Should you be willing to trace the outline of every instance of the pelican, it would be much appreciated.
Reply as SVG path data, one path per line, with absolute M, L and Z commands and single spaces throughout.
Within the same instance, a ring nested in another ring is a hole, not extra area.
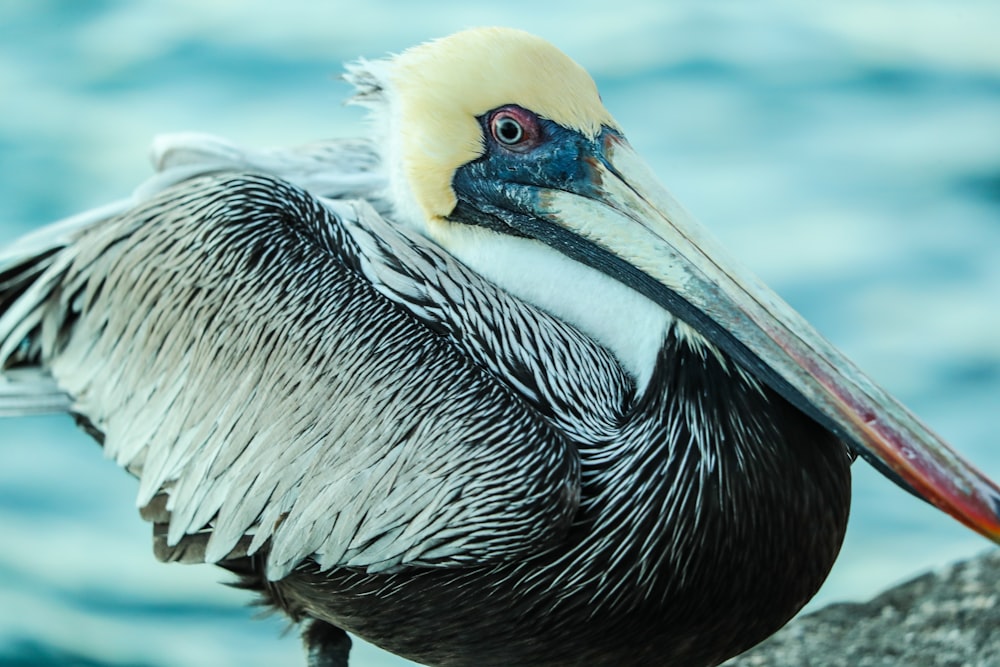
M 549 43 L 521 31 L 491 28 L 465 31 L 382 60 L 354 62 L 345 74 L 371 116 L 371 140 L 335 140 L 287 150 L 252 151 L 201 134 L 160 138 L 154 145 L 155 175 L 126 200 L 63 221 L 16 242 L 0 256 L 0 411 L 9 414 L 68 411 L 138 483 L 137 506 L 153 528 L 155 554 L 161 560 L 217 564 L 301 626 L 309 667 L 347 666 L 351 632 L 411 660 L 439 666 L 715 665 L 771 635 L 813 596 L 833 564 L 847 526 L 851 464 L 857 452 L 899 484 L 995 542 L 1000 540 L 1000 491 L 839 353 L 764 285 L 736 265 L 673 199 L 633 150 L 585 71 Z

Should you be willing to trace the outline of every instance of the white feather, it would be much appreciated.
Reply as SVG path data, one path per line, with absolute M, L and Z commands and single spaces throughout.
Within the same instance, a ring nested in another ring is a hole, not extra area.
M 503 235 L 483 228 L 455 225 L 449 231 L 449 252 L 480 274 L 519 298 L 533 304 L 587 334 L 609 350 L 634 379 L 638 387 L 645 387 L 652 373 L 657 353 L 661 349 L 667 328 L 674 322 L 673 316 L 661 307 L 622 283 L 586 265 L 571 259 L 539 241 Z

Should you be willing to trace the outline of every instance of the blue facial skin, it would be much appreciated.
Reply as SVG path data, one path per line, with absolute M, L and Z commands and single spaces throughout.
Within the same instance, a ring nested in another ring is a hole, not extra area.
M 527 236 L 550 242 L 537 217 L 539 189 L 558 189 L 591 198 L 598 196 L 592 181 L 593 175 L 587 164 L 588 159 L 602 161 L 601 149 L 602 137 L 591 140 L 550 120 L 541 118 L 537 120 L 540 134 L 537 146 L 519 152 L 501 144 L 492 136 L 488 123 L 492 113 L 479 117 L 484 136 L 485 152 L 481 157 L 459 168 L 453 179 L 453 187 L 459 202 L 449 218 L 457 222 L 482 226 L 515 236 Z
M 633 288 L 690 325 L 748 371 L 806 414 L 837 435 L 844 442 L 851 443 L 852 437 L 810 402 L 727 330 L 675 292 L 668 289 L 618 256 L 570 232 L 556 222 L 538 214 L 544 210 L 540 197 L 542 190 L 561 190 L 593 200 L 602 199 L 598 174 L 590 165 L 601 164 L 612 173 L 619 174 L 605 157 L 603 148 L 609 135 L 622 136 L 606 126 L 594 140 L 545 118 L 538 118 L 539 137 L 535 145 L 523 150 L 515 150 L 499 143 L 490 131 L 489 122 L 493 111 L 478 118 L 483 130 L 485 152 L 481 157 L 457 169 L 452 183 L 458 202 L 448 219 L 454 222 L 482 226 L 506 235 L 537 239 L 575 260 L 590 266 Z M 861 447 L 851 447 L 885 476 L 917 497 L 922 497 L 885 464 Z

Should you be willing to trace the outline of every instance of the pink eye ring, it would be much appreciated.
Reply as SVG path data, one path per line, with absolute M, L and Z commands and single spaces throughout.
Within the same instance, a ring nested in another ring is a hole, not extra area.
M 499 108 L 490 115 L 488 124 L 491 135 L 497 143 L 508 149 L 516 151 L 525 151 L 537 146 L 541 139 L 541 131 L 538 117 L 522 108 L 512 105 Z

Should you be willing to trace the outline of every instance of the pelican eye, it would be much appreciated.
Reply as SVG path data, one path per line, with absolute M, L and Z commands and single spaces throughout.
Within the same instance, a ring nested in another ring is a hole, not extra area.
M 517 144 L 521 141 L 524 135 L 524 131 L 520 124 L 515 119 L 508 117 L 499 117 L 494 124 L 494 133 L 497 139 L 502 143 L 509 145 Z
M 542 133 L 538 117 L 531 112 L 517 106 L 511 105 L 494 110 L 488 117 L 488 123 L 489 131 L 495 141 L 511 151 L 526 151 L 536 146 L 542 138 Z

